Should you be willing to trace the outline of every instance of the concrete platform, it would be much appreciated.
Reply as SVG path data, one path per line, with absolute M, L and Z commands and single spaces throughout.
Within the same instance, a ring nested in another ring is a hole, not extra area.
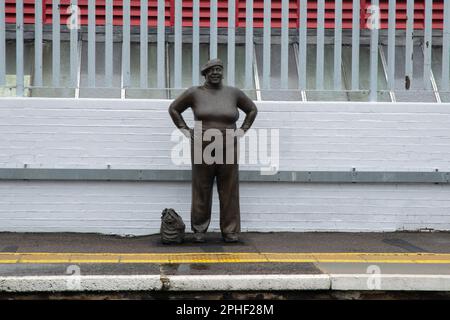
M 158 235 L 138 237 L 122 237 L 91 234 L 47 233 L 38 234 L 26 233 L 0 233 L 0 292 L 103 292 L 144 291 L 288 291 L 318 290 L 361 291 L 429 291 L 450 292 L 450 232 L 425 233 L 243 233 L 239 243 L 227 244 L 221 241 L 220 233 L 209 233 L 205 244 L 194 244 L 189 233 L 183 245 L 162 245 Z

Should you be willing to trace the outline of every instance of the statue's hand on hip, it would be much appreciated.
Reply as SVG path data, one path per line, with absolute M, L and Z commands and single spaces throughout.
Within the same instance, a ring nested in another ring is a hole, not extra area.
M 180 130 L 186 138 L 191 139 L 189 138 L 193 137 L 194 132 L 193 129 L 190 128 L 184 129 L 185 128 L 181 129 Z
M 236 137 L 241 138 L 245 135 L 245 130 L 241 128 L 237 128 L 239 129 L 236 129 L 235 134 Z

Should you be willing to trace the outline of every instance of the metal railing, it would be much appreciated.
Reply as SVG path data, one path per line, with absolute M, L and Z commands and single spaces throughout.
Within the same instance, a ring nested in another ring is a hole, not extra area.
M 244 89 L 256 91 L 257 99 L 261 99 L 261 92 L 274 89 L 300 91 L 303 101 L 307 90 L 363 92 L 360 85 L 360 68 L 368 67 L 360 64 L 360 53 L 362 34 L 360 28 L 360 0 L 353 0 L 353 27 L 351 31 L 351 89 L 343 89 L 342 76 L 342 54 L 343 38 L 342 21 L 343 13 L 342 0 L 335 0 L 335 27 L 332 36 L 326 34 L 329 30 L 325 30 L 325 0 L 317 0 L 317 28 L 308 31 L 307 20 L 307 0 L 299 0 L 299 23 L 298 30 L 289 29 L 289 0 L 282 0 L 281 28 L 278 36 L 280 48 L 280 64 L 279 85 L 276 89 L 271 85 L 272 67 L 271 57 L 274 34 L 271 24 L 271 0 L 264 0 L 264 24 L 262 32 L 262 53 L 261 80 L 256 62 L 253 20 L 253 0 L 246 0 L 246 23 L 244 44 L 245 48 L 244 75 Z M 407 91 L 411 89 L 414 67 L 414 40 L 419 37 L 414 33 L 414 0 L 407 0 L 407 22 L 404 34 L 396 32 L 396 0 L 389 0 L 388 30 L 385 36 L 388 45 L 380 43 L 380 15 L 379 0 L 372 0 L 368 10 L 368 31 L 363 34 L 369 37 L 370 55 L 368 92 L 370 101 L 377 101 L 379 92 L 384 90 L 390 93 L 391 101 L 395 101 L 396 50 L 399 44 L 405 47 L 404 66 L 404 77 Z M 182 0 L 174 0 L 175 16 L 173 29 L 165 27 L 165 0 L 158 0 L 158 14 L 156 34 L 156 72 L 150 75 L 157 79 L 155 88 L 149 87 L 148 78 L 149 31 L 148 20 L 148 0 L 141 0 L 139 35 L 140 64 L 139 89 L 167 89 L 171 87 L 168 82 L 167 69 L 171 68 L 173 72 L 173 89 L 183 88 L 183 35 L 186 29 L 182 27 Z M 423 45 L 423 89 L 436 93 L 436 102 L 442 101 L 438 91 L 450 92 L 450 0 L 444 0 L 444 24 L 442 32 L 432 31 L 432 12 L 433 0 L 425 0 L 425 24 L 421 41 Z M 24 77 L 24 0 L 16 0 L 15 52 L 15 86 L 17 96 L 23 96 L 26 88 L 43 87 L 43 0 L 35 0 L 34 47 L 34 59 L 32 83 L 25 85 Z M 70 87 L 76 90 L 80 88 L 80 33 L 84 33 L 79 25 L 79 12 L 77 0 L 71 0 L 70 17 L 67 23 L 70 47 Z M 121 52 L 121 91 L 132 87 L 130 76 L 130 46 L 134 32 L 131 27 L 130 0 L 123 0 L 123 25 L 120 29 L 122 47 Z M 99 28 L 96 24 L 96 0 L 88 0 L 87 51 L 87 88 L 100 87 L 96 81 L 96 47 Z M 104 36 L 104 87 L 113 88 L 113 48 L 114 36 L 117 32 L 113 27 L 113 0 L 106 0 Z M 53 0 L 51 37 L 52 47 L 52 87 L 61 88 L 61 25 L 59 0 Z M 228 27 L 226 31 L 227 61 L 227 84 L 236 86 L 236 0 L 228 0 Z M 193 25 L 190 31 L 192 46 L 192 85 L 200 84 L 200 0 L 193 0 Z M 6 45 L 5 0 L 0 0 L 0 87 L 6 87 Z M 218 0 L 210 0 L 209 58 L 218 58 Z M 325 46 L 331 40 L 333 47 L 333 88 L 325 88 Z M 440 72 L 440 88 L 437 87 L 432 68 L 432 46 L 436 38 L 442 46 Z M 307 52 L 308 43 L 315 43 L 315 88 L 307 87 L 307 69 L 311 57 Z M 298 76 L 296 89 L 289 82 L 289 45 L 294 43 Z M 380 56 L 387 84 L 386 90 L 379 87 L 379 62 Z M 168 66 L 167 45 L 169 41 L 173 44 L 173 65 Z M 387 59 L 379 47 L 387 46 Z

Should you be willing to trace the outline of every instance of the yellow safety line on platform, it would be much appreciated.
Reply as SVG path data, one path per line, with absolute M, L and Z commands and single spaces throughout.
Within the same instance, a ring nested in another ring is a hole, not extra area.
M 0 264 L 12 264 L 16 263 L 35 264 L 91 263 L 158 263 L 167 264 L 190 263 L 305 263 L 309 262 L 322 263 L 390 263 L 425 264 L 450 264 L 450 254 L 426 253 L 57 253 L 32 252 L 28 253 L 0 253 Z

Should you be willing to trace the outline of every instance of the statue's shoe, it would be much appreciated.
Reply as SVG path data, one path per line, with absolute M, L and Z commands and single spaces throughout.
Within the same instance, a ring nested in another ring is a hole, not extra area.
M 204 233 L 194 233 L 194 242 L 198 243 L 202 243 L 206 242 L 205 235 Z
M 239 238 L 237 234 L 231 233 L 229 234 L 223 234 L 222 236 L 224 241 L 228 243 L 232 243 L 240 241 L 239 240 Z

